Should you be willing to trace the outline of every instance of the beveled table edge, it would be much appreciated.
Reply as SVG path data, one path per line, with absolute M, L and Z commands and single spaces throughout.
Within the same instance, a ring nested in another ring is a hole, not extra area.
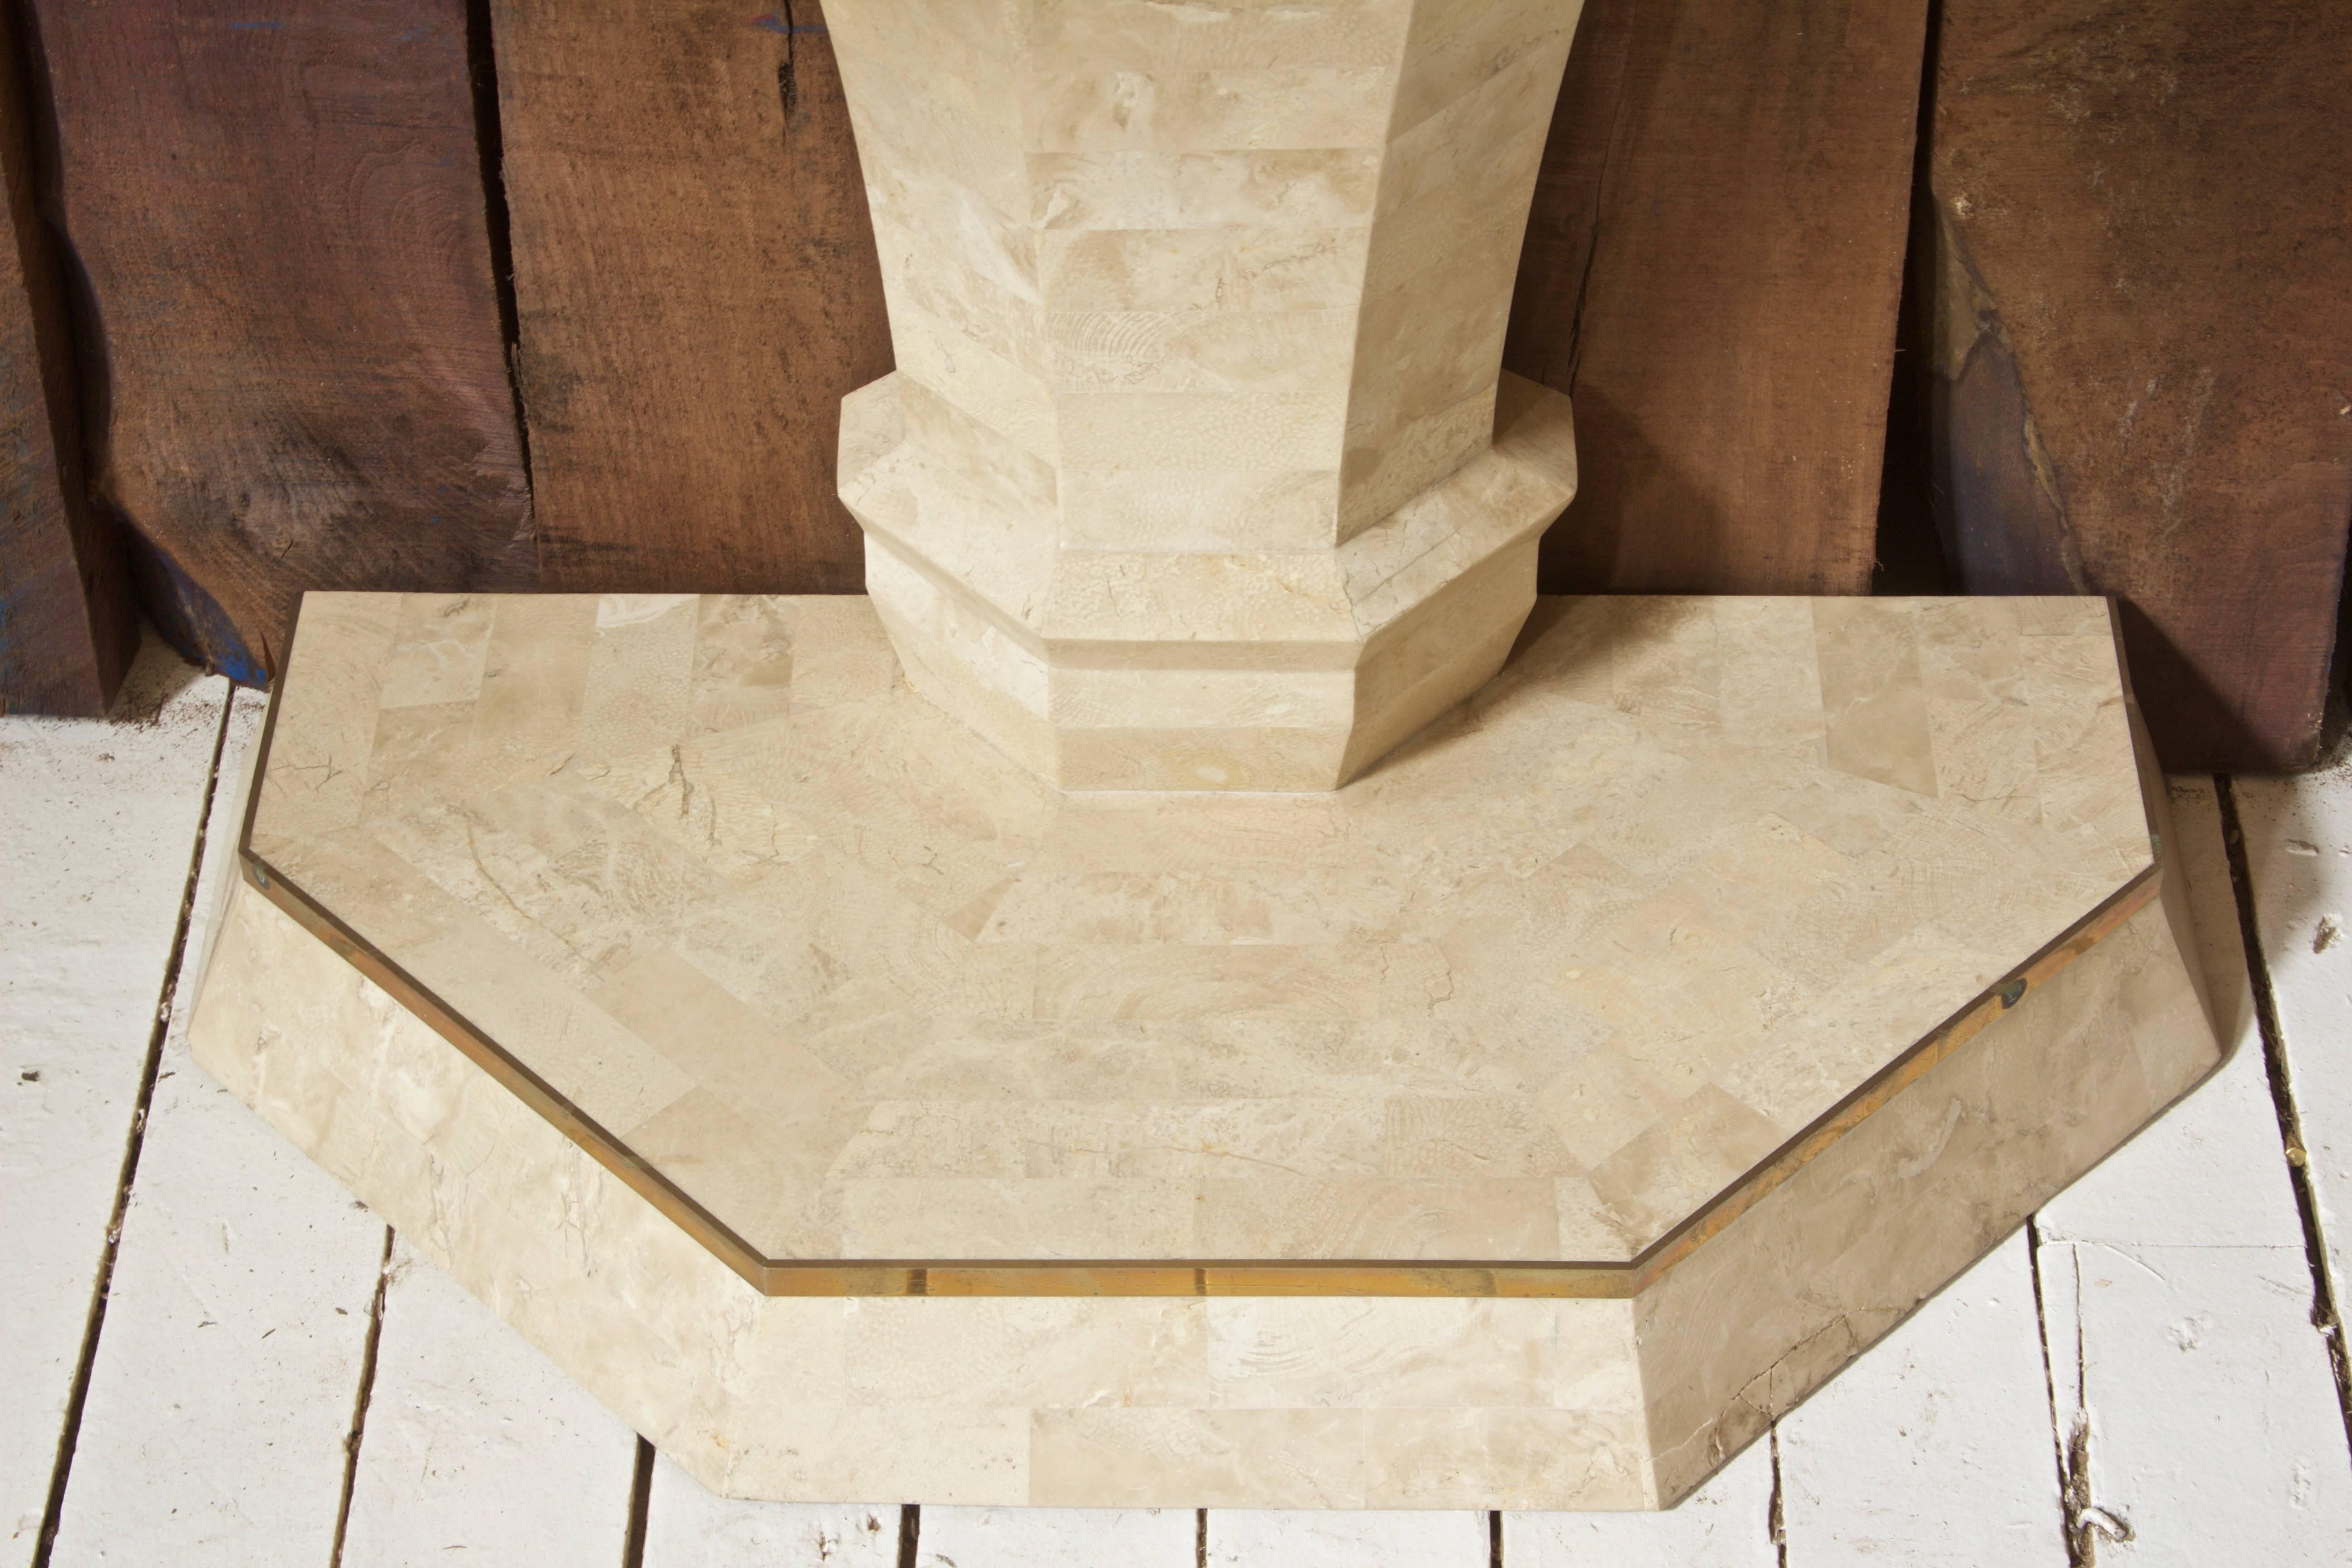
M 2152 860 L 2057 937 L 1955 1013 L 1632 1259 L 1583 1261 L 802 1259 L 767 1258 L 706 1207 L 261 857 L 252 842 L 282 697 L 291 677 L 299 608 L 260 733 L 236 847 L 244 882 L 399 1003 L 762 1294 L 780 1297 L 1345 1296 L 1629 1300 L 1638 1295 L 1990 1025 L 2153 901 L 2160 889 L 2165 846 L 2151 833 Z

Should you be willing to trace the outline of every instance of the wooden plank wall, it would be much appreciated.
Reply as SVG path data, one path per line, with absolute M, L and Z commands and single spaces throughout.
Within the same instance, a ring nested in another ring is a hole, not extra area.
M 267 679 L 303 588 L 527 588 L 539 582 L 537 551 L 494 286 L 463 0 L 30 0 L 54 99 L 58 165 L 51 197 L 87 283 L 95 350 L 81 391 L 93 495 L 135 528 L 145 569 L 142 601 L 181 644 L 241 679 Z
M 1868 591 L 1916 135 L 1927 0 L 1588 0 L 1564 81 L 1521 265 L 1505 363 L 1576 398 L 1582 491 L 1543 543 L 1542 581 L 1549 591 L 1855 594 Z
M 2352 136 L 2340 122 L 2352 62 L 2352 12 L 2301 0 L 1943 0 L 1931 167 L 1933 497 L 1954 563 L 1969 592 L 2106 592 L 2123 600 L 2132 672 L 2161 755 L 2173 769 L 2282 770 L 2318 761 L 2352 499 Z
M 116 695 L 137 644 L 137 631 L 121 537 L 89 506 L 80 467 L 81 451 L 68 301 L 53 237 L 36 208 L 35 72 L 13 16 L 0 10 L 0 180 L 5 180 L 8 227 L 0 247 L 0 710 L 85 716 L 103 712 Z
M 835 492 L 840 398 L 893 368 L 875 245 L 841 87 L 817 0 L 779 0 L 769 9 L 726 0 L 494 0 L 506 181 L 511 205 L 523 382 L 548 587 L 583 590 L 858 592 L 864 580 L 860 535 Z
M 2352 279 L 2340 217 L 2352 139 L 2325 134 L 2334 62 L 2352 56 L 2352 13 L 2300 0 L 2254 0 L 2216 26 L 2211 0 L 1943 0 L 1934 38 L 1926 0 L 1588 0 L 1531 220 L 1506 363 L 1577 396 L 1586 489 L 1545 544 L 1548 589 L 1865 593 L 1872 582 L 1891 363 L 1919 359 L 1902 391 L 1925 411 L 1914 430 L 1953 566 L 1970 588 L 2116 592 L 2126 600 L 2142 695 L 2173 766 L 2293 767 L 2318 755 L 2352 477 Z M 79 409 L 97 514 L 126 523 L 146 606 L 184 647 L 249 679 L 267 676 L 291 598 L 304 587 L 855 590 L 859 542 L 832 492 L 838 396 L 890 368 L 874 246 L 819 0 L 301 0 L 264 9 L 250 0 L 26 0 L 56 102 L 49 202 L 87 284 Z M 1898 357 L 1895 327 L 1916 167 L 1932 186 L 1910 242 L 1922 353 Z M 1923 84 L 1935 109 L 1918 161 Z

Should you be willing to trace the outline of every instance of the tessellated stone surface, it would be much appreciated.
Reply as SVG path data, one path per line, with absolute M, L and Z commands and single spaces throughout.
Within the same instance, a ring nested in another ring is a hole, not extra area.
M 869 603 L 862 598 L 312 596 L 306 604 L 254 820 L 253 850 L 769 1258 L 1629 1261 L 2153 864 L 2106 605 L 2101 601 L 1545 600 L 1504 675 L 1367 777 L 1337 793 L 1270 797 L 1057 793 L 908 689 Z
M 913 692 L 864 598 L 311 596 L 259 774 L 247 861 L 191 1032 L 196 1058 L 708 1486 L 743 1496 L 1081 1506 L 1643 1508 L 1670 1504 L 2215 1065 L 2155 797 L 2145 796 L 2109 608 L 2101 600 L 1543 600 L 1501 678 L 1353 784 L 1330 794 L 1058 793 Z
M 867 587 L 916 685 L 1043 776 L 1071 789 L 1323 790 L 1346 780 L 1493 675 L 1533 600 L 1536 542 L 1575 492 L 1574 439 L 1563 397 L 1498 371 L 1514 268 L 1580 0 L 1307 0 L 1306 4 L 1166 5 L 1140 0 L 1001 0 L 976 5 L 837 0 L 827 10 L 875 219 L 898 372 L 845 401 L 841 495 L 867 533 Z
M 191 1037 L 198 1061 L 708 1488 L 729 1495 L 773 1499 L 1094 1507 L 1642 1509 L 1672 1504 L 2212 1067 L 2216 1050 L 2163 904 L 2152 903 L 1685 1260 L 1630 1299 L 1225 1296 L 762 1296 L 614 1175 L 249 887 L 238 888 Z

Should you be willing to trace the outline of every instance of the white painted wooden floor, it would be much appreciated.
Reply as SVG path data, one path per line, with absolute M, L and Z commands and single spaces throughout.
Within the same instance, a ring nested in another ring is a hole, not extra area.
M 412 1568 L 419 1564 L 886 1568 L 1763 1568 L 1844 1564 L 2352 1564 L 2352 1468 L 2336 1317 L 2352 1247 L 2352 771 L 2287 781 L 2178 779 L 2173 795 L 2209 971 L 2240 1042 L 2217 1079 L 2056 1202 L 1675 1512 L 1660 1516 L 1109 1512 L 730 1504 L 705 1495 L 188 1064 L 180 1033 L 223 886 L 260 700 L 148 647 L 114 722 L 0 718 L 0 1500 L 10 1563 Z

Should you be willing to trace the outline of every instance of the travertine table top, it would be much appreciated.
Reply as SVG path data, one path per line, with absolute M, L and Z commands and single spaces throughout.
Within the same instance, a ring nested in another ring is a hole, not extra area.
M 1623 1263 L 1654 1246 L 2147 871 L 2152 863 L 2107 605 L 2101 600 L 1543 599 L 1503 675 L 1347 789 L 1322 795 L 1057 794 L 908 689 L 865 598 L 309 595 L 257 788 L 248 847 L 258 880 L 291 889 L 562 1100 L 569 1117 L 773 1259 Z

